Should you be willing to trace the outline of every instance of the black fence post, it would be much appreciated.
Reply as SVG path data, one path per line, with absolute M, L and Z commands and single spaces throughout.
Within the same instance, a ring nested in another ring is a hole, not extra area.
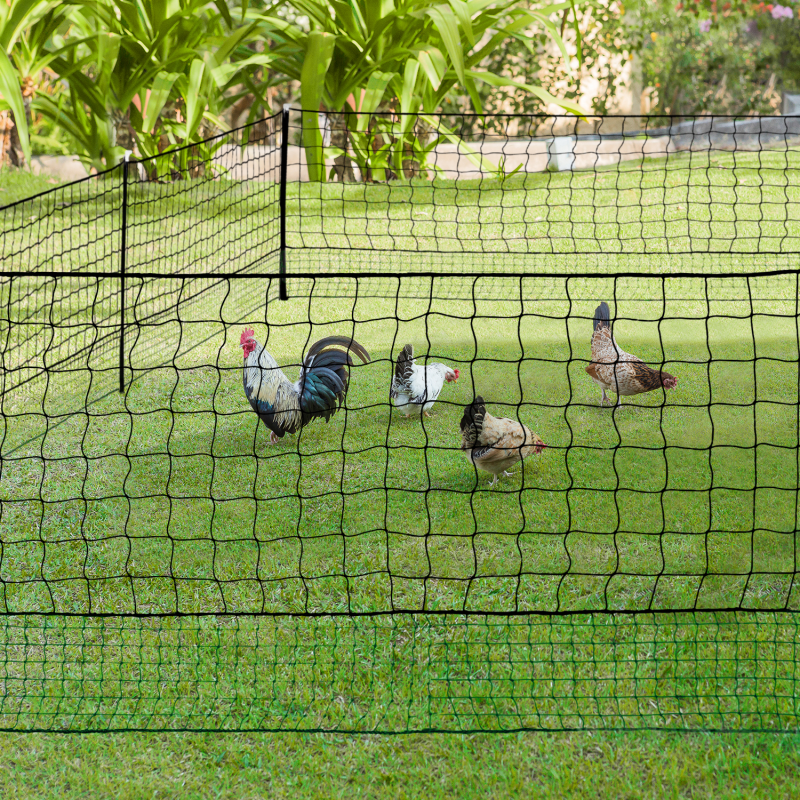
M 127 209 L 128 199 L 127 195 L 128 169 L 130 151 L 126 151 L 122 167 L 122 213 L 120 267 L 120 331 L 119 354 L 119 391 L 124 394 L 125 384 L 125 357 L 124 353 L 125 341 L 125 317 L 126 307 L 125 303 L 126 291 L 125 273 L 126 269 L 126 255 Z
M 279 296 L 281 300 L 288 300 L 286 280 L 286 203 L 287 181 L 287 171 L 290 104 L 284 104 L 282 114 L 282 127 L 280 152 L 279 201 L 280 225 L 280 251 L 279 274 Z

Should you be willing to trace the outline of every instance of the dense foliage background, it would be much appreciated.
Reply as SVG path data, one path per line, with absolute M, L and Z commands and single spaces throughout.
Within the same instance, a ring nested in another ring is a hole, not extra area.
M 694 113 L 731 114 L 780 114 L 782 92 L 800 92 L 800 3 L 784 0 L 786 5 L 745 2 L 655 0 L 642 3 L 630 13 L 639 15 L 642 33 L 642 56 L 644 85 L 650 88 L 650 109 L 655 112 L 682 115 Z
M 487 57 L 511 38 L 528 42 L 531 54 L 545 41 L 564 57 L 563 27 L 569 17 L 576 28 L 579 4 L 572 1 L 537 5 L 510 0 L 236 0 L 83 0 L 8 0 L 0 5 L 0 91 L 3 99 L 2 158 L 20 166 L 37 147 L 75 152 L 98 171 L 118 163 L 127 149 L 144 158 L 186 142 L 200 142 L 215 130 L 271 113 L 280 94 L 294 95 L 309 113 L 302 144 L 313 150 L 323 146 L 315 110 L 331 111 L 334 131 L 327 157 L 351 147 L 360 153 L 366 173 L 378 180 L 406 170 L 405 163 L 420 162 L 427 141 L 408 129 L 403 118 L 387 117 L 390 129 L 366 130 L 367 116 L 381 110 L 390 114 L 435 110 L 456 86 L 467 95 L 471 109 L 481 113 L 486 88 L 509 87 L 537 96 L 540 101 L 580 113 L 580 107 L 566 99 L 558 100 L 538 82 L 524 82 L 486 68 Z M 360 113 L 346 144 L 335 116 L 346 109 Z M 338 178 L 346 177 L 350 166 L 341 162 Z M 309 153 L 310 165 L 322 162 L 317 154 Z
M 529 0 L 3 0 L 0 4 L 0 163 L 23 166 L 33 153 L 75 153 L 97 171 L 117 164 L 127 149 L 142 158 L 263 117 L 290 101 L 327 112 L 331 135 L 326 143 L 309 113 L 303 141 L 312 162 L 334 158 L 337 166 L 329 176 L 312 167 L 316 178 L 353 179 L 355 165 L 365 180 L 417 175 L 432 143 L 471 131 L 437 126 L 438 138 L 431 138 L 432 120 L 416 120 L 414 131 L 399 112 L 492 113 L 641 113 L 683 115 L 699 113 L 758 114 L 780 113 L 782 93 L 800 90 L 800 0 L 776 4 L 710 0 L 588 0 L 545 3 Z M 499 133 L 524 136 L 528 131 L 493 120 Z M 359 113 L 345 125 L 341 111 Z

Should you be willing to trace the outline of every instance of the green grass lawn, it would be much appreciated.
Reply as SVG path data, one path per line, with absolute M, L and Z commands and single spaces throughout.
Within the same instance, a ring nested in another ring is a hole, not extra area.
M 798 352 L 796 279 L 598 278 L 290 279 L 287 303 L 264 280 L 128 281 L 127 392 L 115 392 L 117 282 L 19 278 L 2 285 L 6 368 L 28 378 L 42 368 L 44 352 L 67 353 L 75 340 L 91 346 L 88 355 L 3 395 L 0 490 L 6 693 L 0 717 L 4 728 L 247 728 L 371 730 L 678 727 L 797 729 L 797 629 L 792 616 L 767 611 L 797 608 Z M 784 154 L 766 154 L 760 170 L 752 154 L 719 155 L 709 171 L 675 158 L 669 169 L 606 170 L 587 176 L 519 176 L 501 188 L 437 184 L 391 187 L 305 187 L 291 196 L 290 271 L 298 273 L 453 270 L 674 273 L 703 269 L 737 272 L 788 265 L 798 230 L 796 165 Z M 330 795 L 348 782 L 364 793 L 419 794 L 409 774 L 429 769 L 442 789 L 460 792 L 451 767 L 462 757 L 479 773 L 495 759 L 497 787 L 521 780 L 546 792 L 630 796 L 698 793 L 750 747 L 771 753 L 759 793 L 790 797 L 795 740 L 600 733 L 580 734 L 382 740 L 263 735 L 225 739 L 172 737 L 168 746 L 198 774 L 218 776 L 221 796 L 259 796 L 248 775 L 270 773 L 273 792 L 314 792 L 298 775 L 331 758 Z M 269 193 L 211 183 L 190 192 L 170 187 L 137 187 L 149 199 L 131 245 L 132 271 L 268 271 L 273 222 L 260 234 L 251 221 L 275 200 Z M 355 368 L 345 411 L 273 446 L 243 397 L 239 333 L 247 322 L 281 364 L 295 365 L 308 343 L 331 333 L 352 335 L 372 352 L 373 363 Z M 115 269 L 116 188 L 95 195 L 91 227 L 48 194 L 23 234 L 4 217 L 3 247 L 12 269 L 28 261 Z M 621 346 L 679 376 L 678 390 L 633 397 L 615 411 L 598 408 L 599 391 L 586 374 L 593 309 L 602 298 L 610 301 Z M 476 392 L 496 415 L 518 416 L 544 439 L 549 448 L 492 490 L 459 451 L 458 419 Z M 388 405 L 393 357 L 405 343 L 462 371 L 458 384 L 446 386 L 432 420 L 403 420 Z M 113 736 L 73 745 L 99 764 L 145 741 L 148 768 L 173 774 L 161 739 Z M 686 238 L 753 243 L 756 231 L 762 256 L 669 256 Z M 231 617 L 239 613 L 381 614 L 391 610 L 473 612 L 469 617 Z M 185 620 L 19 616 L 19 613 L 201 613 L 217 615 Z M 564 241 L 579 253 L 583 236 L 597 236 L 608 256 L 554 257 Z M 754 611 L 629 616 L 586 612 L 738 608 Z M 468 252 L 433 256 L 363 249 L 368 245 L 419 250 L 434 243 Z M 35 735 L 43 759 L 64 751 L 59 739 Z M 647 766 L 665 748 L 686 772 Z M 484 617 L 519 612 L 577 612 L 573 617 Z M 196 289 L 204 291 L 170 316 L 160 312 Z M 283 752 L 292 774 L 279 779 L 271 760 Z M 19 743 L 8 735 L 8 759 L 25 764 Z M 169 194 L 170 220 L 158 223 L 158 200 Z M 185 752 L 222 754 L 213 768 Z M 51 232 L 46 244 L 35 245 L 36 225 Z M 325 245 L 363 248 L 357 252 L 323 250 Z
M 565 282 L 493 279 L 491 299 L 414 299 L 374 297 L 385 281 L 341 283 L 339 299 L 312 291 L 310 282 L 292 281 L 294 300 L 246 309 L 258 281 L 213 292 L 180 320 L 141 328 L 130 354 L 134 378 L 124 396 L 111 390 L 79 414 L 82 398 L 114 386 L 115 372 L 103 372 L 76 396 L 74 370 L 53 373 L 35 411 L 26 397 L 8 403 L 3 432 L 3 536 L 7 551 L 3 598 L 9 611 L 103 612 L 381 612 L 391 610 L 548 611 L 795 607 L 798 358 L 793 279 L 772 279 L 747 301 L 693 300 L 699 281 L 673 280 L 663 301 L 641 299 L 661 283 L 602 279 L 575 282 L 568 303 Z M 241 385 L 240 326 L 213 321 L 212 310 L 224 320 L 244 316 L 282 364 L 296 364 L 307 343 L 329 334 L 351 334 L 373 354 L 372 363 L 354 368 L 347 406 L 327 424 L 317 422 L 274 447 L 247 403 Z M 626 348 L 680 376 L 679 389 L 633 397 L 616 410 L 598 408 L 599 391 L 586 374 L 593 307 L 614 291 L 617 296 L 617 336 Z M 517 416 L 543 437 L 549 448 L 491 490 L 460 453 L 459 421 L 465 404 L 481 393 L 497 416 Z M 405 420 L 388 405 L 393 357 L 406 342 L 462 371 L 459 383 L 447 386 L 431 420 Z M 168 367 L 136 368 L 167 348 L 180 350 Z
M 271 734 L 135 734 L 77 737 L 7 734 L 0 736 L 1 758 L 0 787 L 7 798 L 136 798 L 170 796 L 193 798 L 316 798 L 320 797 L 419 798 L 485 797 L 514 798 L 523 796 L 650 799 L 707 797 L 734 798 L 793 798 L 796 794 L 800 742 L 795 736 L 698 734 L 656 735 L 569 733 L 555 735 L 533 733 L 509 735 L 422 735 L 398 737 L 353 737 L 337 735 Z
M 115 391 L 116 373 L 102 351 L 90 372 L 61 369 L 7 397 L 3 434 L 3 600 L 8 613 L 203 613 L 201 622 L 111 620 L 63 627 L 36 616 L 8 628 L 10 692 L 0 714 L 14 726 L 97 728 L 244 728 L 382 730 L 625 727 L 793 728 L 796 717 L 795 624 L 790 614 L 587 617 L 585 612 L 744 608 L 795 609 L 797 387 L 796 284 L 791 277 L 751 283 L 747 301 L 729 299 L 747 286 L 741 279 L 691 280 L 659 280 L 493 278 L 466 300 L 410 286 L 407 299 L 383 279 L 342 280 L 335 285 L 293 278 L 290 301 L 265 300 L 259 279 L 223 282 L 172 319 L 141 326 L 133 338 L 127 391 Z M 354 368 L 346 410 L 272 446 L 242 394 L 239 334 L 250 323 L 282 364 L 296 364 L 308 341 L 333 333 L 353 335 L 374 355 L 372 363 Z M 633 398 L 616 410 L 598 408 L 599 392 L 585 373 L 593 310 L 600 297 L 613 297 L 623 346 L 680 376 L 678 390 Z M 461 409 L 478 392 L 497 413 L 521 417 L 550 447 L 493 490 L 459 450 Z M 459 383 L 447 387 L 430 420 L 404 420 L 388 404 L 393 356 L 406 341 L 463 371 Z M 417 611 L 413 616 L 238 618 L 229 614 L 379 614 Z M 584 612 L 574 617 L 482 617 L 520 612 Z M 476 613 L 425 621 L 427 611 Z M 167 349 L 174 354 L 167 365 L 152 360 Z
M 75 737 L 59 735 L 0 734 L 0 788 L 6 798 L 140 798 L 163 797 L 252 799 L 261 798 L 420 798 L 483 798 L 489 791 L 494 798 L 540 797 L 545 798 L 583 797 L 595 800 L 718 797 L 728 800 L 795 798 L 800 758 L 798 737 L 763 734 L 653 734 L 531 733 L 508 735 L 420 735 L 397 737 L 356 737 L 331 734 L 129 734 Z

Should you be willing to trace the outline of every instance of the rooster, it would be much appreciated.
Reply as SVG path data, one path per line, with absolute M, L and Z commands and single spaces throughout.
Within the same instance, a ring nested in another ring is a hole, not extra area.
M 423 367 L 417 365 L 414 360 L 412 344 L 406 344 L 396 360 L 394 375 L 389 395 L 397 408 L 408 418 L 414 409 L 430 418 L 429 410 L 434 404 L 445 383 L 457 381 L 459 377 L 459 370 L 450 368 L 441 363 L 433 363 Z
M 591 342 L 591 362 L 585 370 L 602 389 L 601 408 L 609 399 L 606 393 L 610 391 L 617 394 L 617 406 L 622 404 L 621 396 L 630 396 L 648 392 L 663 386 L 665 390 L 677 388 L 678 379 L 669 373 L 653 369 L 636 356 L 627 353 L 619 348 L 611 333 L 609 305 L 603 301 L 595 311 L 594 330 Z
M 326 337 L 313 344 L 304 357 L 298 380 L 294 383 L 290 382 L 269 352 L 256 341 L 253 329 L 244 329 L 240 341 L 244 356 L 243 381 L 245 393 L 253 409 L 271 432 L 270 440 L 273 445 L 287 433 L 293 434 L 317 417 L 324 417 L 326 423 L 344 401 L 349 381 L 349 367 L 354 365 L 348 351 L 353 351 L 365 364 L 370 361 L 370 354 L 353 339 L 337 336 Z
M 477 468 L 492 473 L 494 477 L 489 486 L 495 486 L 501 473 L 506 476 L 513 475 L 507 469 L 531 454 L 540 454 L 546 446 L 541 439 L 522 423 L 506 418 L 495 418 L 486 411 L 482 396 L 477 396 L 473 402 L 466 407 L 460 425 L 462 436 L 461 448 L 470 462 Z

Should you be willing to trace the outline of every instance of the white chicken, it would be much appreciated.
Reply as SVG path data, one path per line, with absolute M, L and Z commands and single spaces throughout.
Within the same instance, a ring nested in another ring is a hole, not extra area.
M 407 343 L 396 359 L 394 375 L 391 386 L 390 396 L 396 408 L 408 418 L 414 412 L 430 417 L 429 411 L 439 396 L 445 383 L 457 381 L 459 377 L 459 370 L 451 368 L 441 363 L 433 363 L 423 367 L 416 364 L 413 353 L 413 345 Z

